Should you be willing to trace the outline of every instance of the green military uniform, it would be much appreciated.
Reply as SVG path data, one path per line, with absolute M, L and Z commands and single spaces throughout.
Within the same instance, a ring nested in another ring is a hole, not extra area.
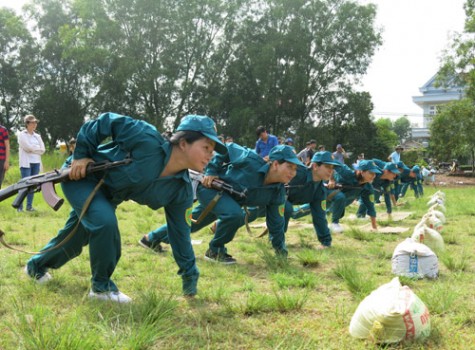
M 394 181 L 389 180 L 385 179 L 381 179 L 382 174 L 376 174 L 376 176 L 372 183 L 375 199 L 379 197 L 382 193 L 385 201 L 386 211 L 388 214 L 392 214 L 392 209 L 391 194 L 395 195 L 394 194 Z M 397 175 L 401 175 L 399 171 L 396 164 L 391 162 L 385 162 L 381 160 L 377 159 L 371 160 L 379 167 L 381 171 L 387 170 Z M 359 207 L 357 213 L 357 217 L 366 217 L 367 209 L 362 199 L 360 197 L 359 202 Z M 380 203 L 376 199 L 375 202 Z
M 284 217 L 285 191 L 284 184 L 280 183 L 264 185 L 264 181 L 270 165 L 253 151 L 234 143 L 227 143 L 228 153 L 224 155 L 217 154 L 208 165 L 206 169 L 206 175 L 217 176 L 238 191 L 246 191 L 246 198 L 233 197 L 227 193 L 223 193 L 219 200 L 207 216 L 198 224 L 192 224 L 192 232 L 196 231 L 218 219 L 217 229 L 214 236 L 209 245 L 209 250 L 215 254 L 224 256 L 228 253 L 225 245 L 233 239 L 238 229 L 245 224 L 245 213 L 242 209 L 243 206 L 253 206 L 265 208 L 267 226 L 272 239 L 272 244 L 277 253 L 287 255 L 284 233 Z M 217 194 L 217 190 L 199 185 L 197 191 L 199 205 L 194 208 L 192 215 L 194 219 L 198 218 Z M 303 166 L 289 146 L 281 145 L 274 147 L 271 151 L 269 157 L 271 161 L 278 160 L 283 160 Z M 167 242 L 168 225 L 165 225 L 148 234 L 148 240 L 154 244 L 161 242 Z
M 376 213 L 374 205 L 373 190 L 371 183 L 365 183 L 360 185 L 355 175 L 355 172 L 346 165 L 342 165 L 341 167 L 336 169 L 333 176 L 336 183 L 343 186 L 341 190 L 336 189 L 328 191 L 331 197 L 329 210 L 332 212 L 332 223 L 339 223 L 339 220 L 344 216 L 346 206 L 350 205 L 356 199 L 361 198 L 367 209 L 368 215 L 372 217 L 376 217 Z M 367 170 L 377 174 L 381 172 L 374 162 L 366 160 L 362 160 L 358 165 L 358 170 Z
M 154 126 L 142 121 L 111 113 L 106 113 L 82 126 L 77 137 L 77 144 L 73 155 L 75 159 L 90 158 L 97 162 L 122 160 L 126 157 L 133 158 L 130 164 L 112 169 L 104 175 L 105 182 L 95 195 L 79 225 L 76 234 L 60 249 L 33 256 L 28 262 L 27 269 L 30 276 L 41 278 L 49 268 L 57 269 L 81 253 L 83 246 L 89 245 L 90 259 L 92 274 L 92 291 L 100 293 L 119 290 L 111 278 L 121 255 L 121 241 L 116 214 L 116 207 L 125 200 L 131 200 L 154 209 L 164 207 L 175 259 L 179 267 L 178 274 L 183 278 L 183 290 L 185 294 L 196 294 L 199 272 L 196 265 L 190 237 L 190 223 L 186 215 L 191 209 L 193 201 L 193 194 L 188 172 L 186 169 L 172 176 L 160 177 L 170 158 L 173 146 L 161 136 Z M 100 179 L 101 175 L 92 174 L 81 180 L 62 183 L 63 192 L 73 208 L 63 229 L 42 250 L 47 250 L 59 244 L 75 227 L 86 200 Z M 214 124 L 210 118 L 198 116 L 186 116 L 177 130 L 187 130 L 198 131 L 218 142 L 217 150 L 226 151 L 217 138 Z M 100 144 L 108 138 L 113 138 L 110 143 Z M 204 124 L 206 129 L 199 130 Z
M 410 185 L 413 190 L 416 198 L 422 197 L 423 193 L 422 181 L 422 177 L 420 173 L 420 167 L 416 165 L 408 170 L 403 171 L 401 175 L 401 182 L 402 184 L 400 193 L 400 197 L 404 197 Z
M 327 190 L 322 181 L 313 181 L 312 172 L 311 168 L 298 167 L 297 174 L 288 185 L 288 196 L 285 211 L 285 221 L 286 219 L 285 231 L 287 231 L 288 223 L 294 212 L 293 205 L 298 204 L 303 204 L 308 203 L 312 217 L 313 225 L 319 241 L 324 246 L 331 246 L 332 238 L 328 225 L 326 215 L 326 206 Z M 316 152 L 312 158 L 311 162 L 317 163 L 330 164 L 336 167 L 340 167 L 341 163 L 333 160 L 330 152 Z

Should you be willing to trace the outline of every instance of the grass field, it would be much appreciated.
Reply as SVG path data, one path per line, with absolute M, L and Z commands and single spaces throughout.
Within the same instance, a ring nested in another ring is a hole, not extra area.
M 342 234 L 334 235 L 333 248 L 325 251 L 315 250 L 318 244 L 313 228 L 292 226 L 287 234 L 289 262 L 277 260 L 266 238 L 256 238 L 262 229 L 255 228 L 251 236 L 242 228 L 227 249 L 239 262 L 233 266 L 222 266 L 204 261 L 203 256 L 211 236 L 207 228 L 194 234 L 192 238 L 203 242 L 194 246 L 201 274 L 198 295 L 193 301 L 181 297 L 181 279 L 176 275 L 177 267 L 169 251 L 159 255 L 146 250 L 137 244 L 142 235 L 164 222 L 163 211 L 156 212 L 131 202 L 123 203 L 117 210 L 122 236 L 122 257 L 113 277 L 120 289 L 135 300 L 131 305 L 119 305 L 88 300 L 90 273 L 87 246 L 83 254 L 58 270 L 52 271 L 53 281 L 46 285 L 36 285 L 22 271 L 29 256 L 0 247 L 0 349 L 357 349 L 473 349 L 475 341 L 475 297 L 473 291 L 474 282 L 475 210 L 473 203 L 475 187 L 453 189 L 444 188 L 447 197 L 445 214 L 447 219 L 443 232 L 447 251 L 439 254 L 439 280 L 415 280 L 401 278 L 425 303 L 431 314 L 432 333 L 425 342 L 384 346 L 375 344 L 370 340 L 359 340 L 351 337 L 348 330 L 350 320 L 361 300 L 373 290 L 392 279 L 391 256 L 397 244 L 412 234 L 412 230 L 427 210 L 427 200 L 436 189 L 427 187 L 424 199 L 415 199 L 410 192 L 405 205 L 395 210 L 412 212 L 406 220 L 391 224 L 410 228 L 407 233 L 395 234 L 367 233 L 358 229 L 359 222 L 341 221 L 348 226 L 356 225 Z M 0 203 L 0 228 L 6 232 L 6 240 L 12 245 L 30 250 L 38 250 L 63 226 L 69 210 L 67 203 L 56 213 L 48 207 L 37 193 L 34 213 L 18 213 L 10 207 L 11 199 Z M 11 182 L 16 176 L 13 168 L 6 181 Z M 310 217 L 304 217 L 299 222 L 310 223 Z M 347 216 L 355 211 L 357 207 L 349 207 Z

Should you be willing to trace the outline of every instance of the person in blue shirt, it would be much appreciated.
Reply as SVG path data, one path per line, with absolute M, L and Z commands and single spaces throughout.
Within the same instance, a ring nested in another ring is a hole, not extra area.
M 304 204 L 308 203 L 312 216 L 312 220 L 317 237 L 320 243 L 319 249 L 327 248 L 331 246 L 332 239 L 326 217 L 326 201 L 327 191 L 323 181 L 327 181 L 331 178 L 334 167 L 340 167 L 342 164 L 334 160 L 330 152 L 325 151 L 315 153 L 308 168 L 298 167 L 297 174 L 287 186 L 287 192 L 288 196 L 285 208 L 285 231 L 287 231 L 289 221 L 291 217 L 294 217 L 294 212 L 293 205 L 298 204 Z
M 373 159 L 373 162 L 381 169 L 381 174 L 377 174 L 375 178 L 372 183 L 372 186 L 374 191 L 374 195 L 378 197 L 383 194 L 385 202 L 387 214 L 390 216 L 392 213 L 392 204 L 396 205 L 396 201 L 394 195 L 393 181 L 400 172 L 397 167 L 397 165 L 391 162 L 385 162 L 381 160 L 377 159 Z M 359 207 L 356 216 L 362 218 L 366 216 L 368 210 L 361 198 L 359 200 Z
M 286 137 L 284 144 L 287 145 L 293 149 L 294 153 L 296 153 L 294 145 L 294 142 L 292 138 L 288 137 L 287 139 Z
M 296 174 L 298 166 L 303 166 L 289 146 L 279 145 L 273 148 L 269 154 L 269 162 L 265 161 L 252 150 L 234 143 L 225 144 L 229 151 L 226 155 L 217 154 L 207 166 L 203 183 L 198 185 L 197 194 L 199 204 L 193 209 L 192 217 L 195 221 L 205 212 L 206 216 L 197 223 L 193 223 L 191 232 L 195 232 L 210 224 L 218 219 L 213 238 L 205 255 L 205 260 L 227 264 L 235 264 L 236 260 L 227 253 L 226 244 L 232 241 L 238 229 L 244 225 L 246 213 L 243 206 L 258 207 L 253 210 L 251 221 L 265 212 L 267 226 L 269 230 L 272 245 L 278 255 L 287 257 L 287 249 L 285 243 L 284 226 L 285 189 L 284 184 L 289 182 Z M 220 192 L 211 188 L 211 183 L 216 177 L 229 184 L 237 191 L 246 192 L 246 198 L 236 198 L 225 192 Z M 159 228 L 147 234 L 144 238 L 152 245 L 169 242 L 167 224 Z M 216 204 L 208 211 L 208 205 L 216 199 Z
M 259 126 L 256 131 L 258 139 L 255 146 L 255 152 L 267 161 L 269 159 L 268 156 L 272 148 L 279 145 L 279 141 L 277 137 L 273 135 L 268 133 L 266 128 L 263 126 Z
M 71 164 L 70 181 L 61 184 L 64 193 L 72 208 L 65 226 L 43 249 L 43 253 L 35 255 L 28 261 L 25 272 L 39 283 L 43 283 L 53 278 L 47 270 L 59 268 L 75 257 L 80 255 L 84 246 L 89 245 L 90 263 L 92 272 L 90 298 L 126 303 L 132 299 L 121 292 L 111 278 L 121 256 L 121 242 L 116 213 L 117 205 L 126 200 L 131 200 L 154 209 L 164 207 L 169 230 L 169 238 L 182 280 L 183 291 L 186 296 L 194 296 L 197 292 L 197 284 L 199 273 L 191 243 L 189 215 L 193 204 L 193 197 L 188 168 L 201 172 L 213 156 L 213 151 L 226 153 L 227 149 L 218 139 L 215 123 L 207 116 L 189 115 L 184 117 L 170 140 L 164 139 L 155 127 L 143 121 L 112 113 L 106 113 L 84 124 L 79 131 L 74 152 L 64 166 Z M 132 163 L 111 169 L 102 175 L 86 173 L 87 164 L 94 162 L 121 160 L 130 156 Z M 102 178 L 104 182 L 95 194 L 81 219 L 79 217 L 89 197 Z M 66 236 L 70 238 L 60 249 L 49 250 L 62 242 Z M 68 236 L 72 230 L 76 230 L 74 235 Z M 106 139 L 111 141 L 103 144 Z
M 349 157 L 349 156 L 344 149 L 341 144 L 337 144 L 335 152 L 332 153 L 333 159 L 334 159 L 340 163 L 343 164 L 345 164 L 345 159 L 348 159 Z
M 401 154 L 404 148 L 400 145 L 398 145 L 395 147 L 395 151 L 393 152 L 389 155 L 388 160 L 393 163 L 396 164 L 401 161 Z
M 372 160 L 362 160 L 358 165 L 357 170 L 354 171 L 346 165 L 336 168 L 333 174 L 333 178 L 329 181 L 328 188 L 331 189 L 327 197 L 327 203 L 329 203 L 329 210 L 332 214 L 332 221 L 331 228 L 332 232 L 339 233 L 343 232 L 343 228 L 339 224 L 339 220 L 344 216 L 346 207 L 361 196 L 363 202 L 367 208 L 371 220 L 372 228 L 377 230 L 376 217 L 376 212 L 374 206 L 374 199 L 372 194 L 373 190 L 371 183 L 374 179 L 376 175 L 382 173 Z M 337 185 L 342 187 L 338 190 Z

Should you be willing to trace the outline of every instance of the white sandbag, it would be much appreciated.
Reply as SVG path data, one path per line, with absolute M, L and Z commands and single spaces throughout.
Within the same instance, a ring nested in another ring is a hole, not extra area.
M 429 311 L 426 306 L 413 292 L 409 287 L 401 285 L 397 276 L 390 282 L 381 286 L 375 290 L 360 303 L 351 320 L 349 328 L 350 334 L 354 337 L 362 339 L 370 338 L 379 343 L 396 343 L 402 341 L 411 341 L 428 337 L 431 331 Z
M 439 204 L 443 205 L 445 204 L 445 200 L 440 197 L 432 197 L 427 203 L 428 206 L 431 206 L 435 204 Z
M 429 211 L 432 210 L 437 210 L 445 213 L 446 211 L 446 209 L 444 205 L 439 203 L 435 203 L 435 204 L 430 207 L 429 206 Z
M 445 200 L 446 199 L 446 195 L 445 192 L 439 190 L 432 196 L 436 196 L 440 197 Z
M 435 194 L 430 197 L 430 199 L 427 204 L 429 205 L 427 206 L 431 206 L 435 204 L 440 204 L 444 205 L 446 197 L 445 198 L 445 193 L 441 192 L 442 191 L 437 191 Z
M 438 278 L 438 259 L 435 253 L 428 247 L 424 244 L 416 242 L 413 238 L 407 238 L 396 247 L 393 253 L 392 260 L 392 273 L 400 276 L 404 276 L 412 278 L 422 278 L 426 277 L 432 279 Z
M 432 211 L 423 216 L 420 222 L 415 226 L 415 230 L 425 225 L 432 229 L 434 229 L 441 233 L 443 229 L 443 225 L 442 221 L 436 216 L 436 214 Z
M 444 214 L 442 212 L 435 209 L 429 209 L 427 213 L 427 214 L 431 215 L 432 214 L 436 216 L 442 223 L 444 223 L 446 222 L 446 218 Z
M 443 222 L 437 217 L 435 213 L 431 212 L 429 214 L 428 212 L 427 225 L 428 227 L 432 229 L 434 229 L 440 233 L 442 233 L 443 227 Z
M 435 251 L 443 251 L 445 248 L 444 240 L 443 239 L 439 232 L 424 225 L 415 229 L 411 237 L 414 241 L 425 244 L 427 246 L 431 249 Z

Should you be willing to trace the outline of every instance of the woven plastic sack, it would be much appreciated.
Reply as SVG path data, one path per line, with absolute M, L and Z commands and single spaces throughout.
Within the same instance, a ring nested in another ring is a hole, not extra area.
M 445 213 L 446 211 L 445 205 L 439 203 L 435 203 L 435 204 L 430 207 L 429 206 L 429 211 L 431 210 L 435 210 L 440 211 Z
M 444 205 L 446 197 L 445 198 L 445 193 L 441 192 L 442 191 L 437 191 L 435 194 L 430 197 L 430 199 L 427 204 L 429 205 L 427 206 L 431 206 L 437 203 L 437 204 L 441 204 Z
M 439 218 L 433 211 L 430 212 L 425 214 L 422 218 L 420 222 L 416 225 L 415 230 L 425 225 L 432 229 L 434 229 L 441 233 L 443 229 L 443 223 Z
M 392 273 L 400 276 L 404 276 L 412 278 L 427 278 L 434 279 L 438 277 L 438 259 L 435 253 L 430 248 L 423 244 L 415 241 L 411 238 L 407 238 L 397 246 L 393 253 L 392 260 Z
M 446 218 L 443 212 L 439 211 L 435 209 L 429 209 L 427 213 L 429 215 L 434 215 L 443 223 L 447 222 L 446 221 Z
M 410 237 L 417 242 L 422 243 L 429 247 L 431 249 L 435 251 L 443 251 L 445 248 L 444 240 L 438 231 L 430 228 L 424 225 L 415 228 L 412 236 Z
M 401 285 L 397 276 L 389 283 L 383 285 L 375 290 L 360 303 L 351 320 L 349 330 L 351 335 L 356 338 L 365 339 L 371 338 L 378 343 L 396 343 L 404 341 L 422 340 L 430 335 L 431 328 L 429 311 L 425 305 L 413 292 L 409 287 Z

